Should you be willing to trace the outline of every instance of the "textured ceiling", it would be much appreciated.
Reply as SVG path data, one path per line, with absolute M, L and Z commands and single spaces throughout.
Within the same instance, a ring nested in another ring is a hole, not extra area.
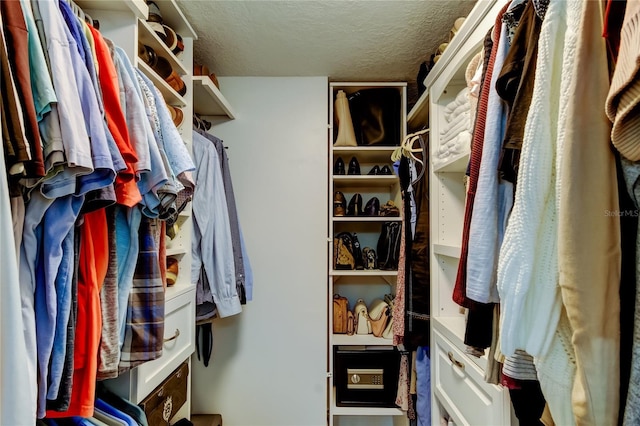
M 194 46 L 194 60 L 206 65 L 219 76 L 327 76 L 334 81 L 414 81 L 421 62 L 428 59 L 440 43 L 448 40 L 449 31 L 457 17 L 467 15 L 476 1 L 464 0 L 391 0 L 384 1 L 368 0 L 350 1 L 346 0 L 320 1 L 288 0 L 284 1 L 178 0 L 183 11 L 192 24 L 199 37 Z

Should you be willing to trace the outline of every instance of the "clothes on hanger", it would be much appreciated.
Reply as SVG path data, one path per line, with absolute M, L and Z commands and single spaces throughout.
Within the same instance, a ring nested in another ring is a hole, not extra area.
M 82 10 L 66 1 L 23 0 L 1 3 L 0 57 L 3 71 L 2 107 L 4 188 L 9 190 L 6 204 L 11 214 L 11 227 L 13 256 L 2 256 L 0 271 L 11 273 L 11 266 L 18 267 L 14 278 L 7 277 L 7 288 L 19 291 L 19 319 L 10 321 L 16 334 L 2 332 L 3 346 L 12 347 L 20 362 L 2 353 L 2 369 L 9 368 L 12 374 L 2 374 L 0 386 L 16 391 L 3 394 L 2 406 L 24 407 L 18 411 L 22 421 L 3 409 L 1 424 L 32 424 L 36 418 L 78 418 L 93 414 L 96 379 L 113 377 L 141 363 L 160 357 L 162 350 L 164 311 L 163 274 L 159 233 L 165 229 L 160 219 L 173 223 L 191 199 L 195 183 L 190 173 L 196 168 L 157 88 L 132 65 L 122 49 L 105 39 Z M 10 403 L 12 395 L 20 398 L 21 402 Z
M 523 17 L 513 20 L 514 1 L 505 13 L 506 19 L 496 21 L 493 38 L 486 40 L 483 81 L 474 126 L 461 255 L 453 300 L 468 310 L 466 341 L 470 351 L 482 353 L 483 344 L 492 343 L 490 357 L 503 361 L 501 382 L 513 390 L 515 400 L 525 388 L 537 401 L 540 391 L 556 424 L 613 424 L 626 413 L 625 421 L 633 424 L 635 387 L 634 380 L 635 357 L 624 371 L 620 365 L 620 224 L 616 164 L 609 141 L 623 154 L 622 169 L 635 162 L 633 135 L 635 98 L 627 90 L 633 85 L 638 54 L 632 42 L 637 2 L 627 2 L 620 40 L 620 47 L 609 90 L 607 51 L 603 36 L 616 45 L 615 25 L 604 27 L 605 10 L 599 2 L 529 0 L 516 5 Z M 540 424 L 544 400 L 532 414 L 519 409 L 522 424 Z M 496 95 L 507 101 L 505 112 L 484 114 Z M 512 208 L 500 190 L 504 180 L 515 185 Z M 501 303 L 499 317 L 487 309 L 486 315 L 477 316 L 486 301 Z M 613 124 L 612 134 L 601 113 L 603 104 Z M 627 393 L 627 405 L 619 401 L 619 392 Z M 486 289 L 497 282 L 497 296 Z M 497 375 L 488 373 L 486 379 L 493 382 Z M 632 178 L 626 181 L 632 196 Z M 438 135 L 446 144 L 449 134 Z M 497 253 L 492 262 L 486 254 Z M 450 104 L 450 113 L 460 106 Z

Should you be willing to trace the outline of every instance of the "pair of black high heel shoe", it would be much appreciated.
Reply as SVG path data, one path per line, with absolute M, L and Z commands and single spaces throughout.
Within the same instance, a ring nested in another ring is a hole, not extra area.
M 348 171 L 346 174 L 351 175 L 361 175 L 360 167 L 359 163 L 356 157 L 354 155 L 349 162 L 349 166 Z M 333 175 L 345 175 L 345 164 L 342 158 L 339 156 L 334 165 Z
M 379 165 L 375 165 L 368 173 L 368 175 L 392 175 L 392 171 L 388 165 L 385 165 L 381 167 Z
M 359 163 L 356 157 L 354 155 L 349 162 L 348 172 L 347 170 L 346 175 L 361 175 L 361 171 Z M 391 169 L 387 164 L 381 167 L 378 165 L 376 165 L 366 174 L 371 175 L 392 175 Z M 345 164 L 342 158 L 338 157 L 334 164 L 333 175 L 345 175 Z
M 346 199 L 343 193 L 337 190 L 334 194 L 334 207 L 333 212 L 334 216 L 378 216 L 380 211 L 380 202 L 377 197 L 373 197 L 368 201 L 363 210 L 363 201 L 361 193 L 355 193 L 352 197 L 347 206 L 346 203 Z

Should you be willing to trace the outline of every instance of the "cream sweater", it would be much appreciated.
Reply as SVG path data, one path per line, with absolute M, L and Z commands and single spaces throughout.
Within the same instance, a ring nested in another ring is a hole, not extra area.
M 507 356 L 513 355 L 516 349 L 522 349 L 534 357 L 543 356 L 548 349 L 555 331 L 562 306 L 558 284 L 556 181 L 556 158 L 560 104 L 566 100 L 567 77 L 571 75 L 564 67 L 575 52 L 575 46 L 565 46 L 565 37 L 567 26 L 567 10 L 582 0 L 551 2 L 541 28 L 535 78 L 536 82 L 525 127 L 518 179 L 518 188 L 500 252 L 498 268 L 498 287 L 502 304 L 501 327 L 501 352 Z

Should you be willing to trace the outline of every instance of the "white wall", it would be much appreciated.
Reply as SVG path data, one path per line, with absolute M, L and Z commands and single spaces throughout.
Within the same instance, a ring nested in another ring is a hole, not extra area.
M 194 355 L 192 365 L 193 413 L 222 413 L 224 426 L 313 426 L 326 424 L 327 314 L 327 238 L 328 208 L 327 99 L 328 81 L 326 77 L 280 78 L 260 77 L 219 78 L 221 89 L 235 111 L 236 119 L 215 125 L 210 132 L 223 139 L 227 149 L 239 214 L 254 274 L 254 300 L 248 303 L 240 315 L 214 321 L 214 346 L 211 364 L 206 368 Z

